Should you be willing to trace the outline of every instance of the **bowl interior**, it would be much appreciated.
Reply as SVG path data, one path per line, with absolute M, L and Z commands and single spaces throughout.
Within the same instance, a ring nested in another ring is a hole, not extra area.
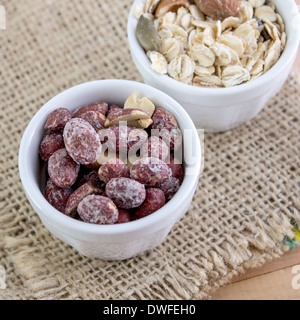
M 191 119 L 181 106 L 174 100 L 167 95 L 154 88 L 147 85 L 131 81 L 123 80 L 99 80 L 78 85 L 61 93 L 49 101 L 38 111 L 30 122 L 26 129 L 21 142 L 19 156 L 19 168 L 21 180 L 26 194 L 29 200 L 39 215 L 51 220 L 54 223 L 62 226 L 67 224 L 69 228 L 82 231 L 98 233 L 111 233 L 128 232 L 152 225 L 154 229 L 160 226 L 158 222 L 171 215 L 175 208 L 181 205 L 190 194 L 194 192 L 194 188 L 198 181 L 200 173 L 201 161 L 201 149 L 198 135 L 195 127 Z M 48 115 L 54 110 L 59 107 L 66 107 L 73 111 L 79 107 L 85 105 L 99 101 L 105 101 L 111 104 L 118 104 L 122 106 L 126 100 L 135 91 L 139 97 L 146 96 L 158 106 L 165 108 L 174 114 L 183 132 L 185 161 L 184 163 L 185 175 L 183 183 L 180 189 L 171 201 L 162 208 L 153 214 L 142 219 L 125 224 L 117 225 L 108 225 L 104 226 L 85 223 L 75 220 L 64 215 L 52 207 L 46 200 L 43 195 L 45 183 L 45 164 L 39 160 L 39 147 L 44 131 L 43 127 Z

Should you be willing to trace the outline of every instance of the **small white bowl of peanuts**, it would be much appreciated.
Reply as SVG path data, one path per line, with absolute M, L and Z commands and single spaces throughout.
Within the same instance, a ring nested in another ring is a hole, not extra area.
M 255 117 L 272 97 L 278 93 L 289 75 L 298 50 L 300 35 L 299 11 L 294 0 L 280 1 L 248 0 L 135 0 L 129 14 L 127 28 L 128 40 L 132 58 L 145 83 L 158 88 L 172 97 L 186 109 L 197 127 L 209 132 L 220 132 L 230 130 Z
M 19 153 L 19 172 L 23 187 L 29 201 L 45 226 L 53 235 L 72 246 L 85 256 L 109 260 L 118 260 L 130 258 L 153 248 L 162 243 L 174 225 L 187 211 L 191 202 L 199 180 L 202 157 L 198 133 L 192 121 L 184 109 L 173 99 L 164 93 L 147 85 L 127 80 L 99 80 L 78 85 L 59 94 L 44 105 L 34 116 L 28 125 L 22 138 Z

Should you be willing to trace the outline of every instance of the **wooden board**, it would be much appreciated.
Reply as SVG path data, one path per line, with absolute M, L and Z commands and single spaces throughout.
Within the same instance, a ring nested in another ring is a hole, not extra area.
M 232 284 L 218 290 L 212 299 L 215 300 L 300 300 L 300 248 L 289 252 L 279 259 L 267 264 L 260 268 L 248 271 L 248 272 L 232 280 Z
M 212 299 L 215 300 L 300 300 L 300 289 L 295 288 L 295 283 L 300 285 L 300 248 L 289 252 L 279 259 L 265 265 L 259 269 L 251 270 L 244 274 L 232 280 L 232 284 L 218 290 Z M 299 51 L 295 64 L 294 70 L 298 70 L 300 73 L 300 51 Z M 300 10 L 300 0 L 296 0 L 297 3 Z

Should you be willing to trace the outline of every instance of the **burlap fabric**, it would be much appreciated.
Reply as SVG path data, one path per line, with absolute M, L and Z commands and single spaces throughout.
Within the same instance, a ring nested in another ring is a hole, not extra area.
M 300 168 L 299 158 L 300 134 L 299 118 L 300 94 L 299 79 L 293 74 L 279 95 L 273 99 L 258 117 L 236 129 L 222 134 L 205 134 L 205 167 L 194 200 L 187 214 L 174 228 L 164 243 L 155 249 L 141 256 L 120 262 L 110 262 L 86 258 L 78 254 L 74 249 L 53 237 L 43 226 L 28 202 L 23 192 L 18 173 L 17 159 L 20 140 L 26 126 L 37 110 L 49 99 L 66 88 L 85 81 L 107 78 L 121 78 L 142 81 L 131 59 L 126 37 L 126 20 L 132 0 L 113 1 L 89 0 L 30 0 L 14 1 L 4 0 L 3 4 L 6 10 L 6 30 L 0 30 L 1 148 L 0 173 L 0 264 L 6 271 L 6 289 L 0 290 L 0 298 L 5 299 L 197 299 L 208 298 L 215 289 L 229 282 L 232 277 L 250 268 L 259 266 L 283 254 L 288 248 L 281 243 L 285 235 L 293 238 L 290 222 L 291 217 L 300 222 L 299 184 Z

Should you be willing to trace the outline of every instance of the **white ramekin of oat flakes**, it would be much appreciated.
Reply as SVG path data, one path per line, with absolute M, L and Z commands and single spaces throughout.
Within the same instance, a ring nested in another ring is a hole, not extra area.
M 208 132 L 220 132 L 232 129 L 253 118 L 259 113 L 269 100 L 275 96 L 280 90 L 288 77 L 297 54 L 300 37 L 300 25 L 299 12 L 294 0 L 275 0 L 271 2 L 262 0 L 240 1 L 243 15 L 251 15 L 251 5 L 267 5 L 274 10 L 275 6 L 276 22 L 262 21 L 269 25 L 269 33 L 272 28 L 272 24 L 276 26 L 280 32 L 279 37 L 281 44 L 281 52 L 275 64 L 255 76 L 246 77 L 247 81 L 228 87 L 210 87 L 205 85 L 196 86 L 190 81 L 182 82 L 171 77 L 168 72 L 171 61 L 167 59 L 166 74 L 160 74 L 153 69 L 153 62 L 148 57 L 145 51 L 140 45 L 136 37 L 137 17 L 143 12 L 145 4 L 150 7 L 159 1 L 135 0 L 129 14 L 127 29 L 129 44 L 132 58 L 145 83 L 160 89 L 178 101 L 186 110 L 198 128 L 204 129 Z M 262 65 L 272 58 L 271 50 L 277 37 L 274 32 L 271 45 L 267 44 L 267 52 L 259 58 Z M 216 80 L 218 85 L 225 77 L 224 68 L 217 66 L 214 77 L 218 72 L 220 79 L 213 77 L 212 81 Z M 255 56 L 257 50 L 253 50 L 248 56 L 248 66 L 251 73 L 252 56 Z M 262 18 L 272 19 L 272 11 L 270 16 L 262 8 L 257 11 L 262 13 Z M 234 34 L 230 28 L 222 31 L 222 26 L 219 30 L 220 34 L 215 36 L 215 40 L 224 32 L 228 34 Z M 165 18 L 166 23 L 175 24 L 174 16 L 170 15 Z M 189 38 L 190 31 L 186 17 L 184 23 Z M 246 58 L 241 51 L 239 59 L 245 62 Z M 205 31 L 201 23 L 197 23 L 201 32 Z M 163 31 L 163 36 L 167 37 L 167 32 Z M 228 45 L 226 38 L 222 44 Z M 285 34 L 281 31 L 283 24 Z M 186 13 L 191 14 L 189 7 Z M 203 69 L 207 72 L 211 67 Z M 156 19 L 155 26 L 160 22 Z M 152 17 L 148 13 L 147 18 Z M 253 22 L 245 22 L 251 25 Z M 238 20 L 234 18 L 233 23 Z M 258 9 L 254 8 L 253 13 Z

